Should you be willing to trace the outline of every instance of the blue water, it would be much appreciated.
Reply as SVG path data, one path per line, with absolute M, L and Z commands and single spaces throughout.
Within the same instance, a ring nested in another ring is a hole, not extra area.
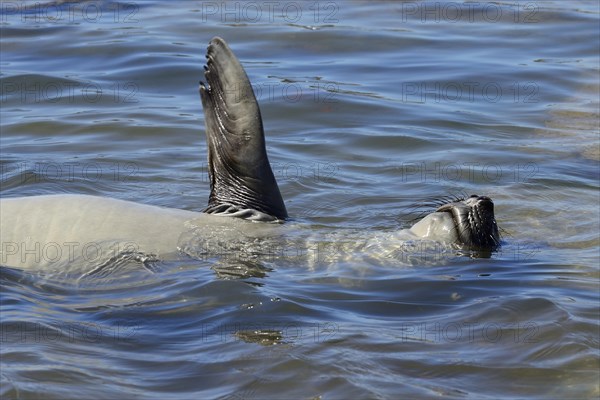
M 112 275 L 80 280 L 1 267 L 1 398 L 211 398 L 336 399 L 359 398 L 586 399 L 600 396 L 599 325 L 599 95 L 600 11 L 595 1 L 430 2 L 329 1 L 313 2 L 49 2 L 15 1 L 0 4 L 1 196 L 10 197 L 57 193 L 83 193 L 198 211 L 204 209 L 209 195 L 203 115 L 198 94 L 206 45 L 215 34 L 226 39 L 245 67 L 261 105 L 270 160 L 293 223 L 322 237 L 345 239 L 405 228 L 437 198 L 475 193 L 492 197 L 503 236 L 503 247 L 489 258 L 423 251 L 341 257 L 330 238 L 324 255 L 285 253 L 245 263 L 254 272 L 235 280 L 219 273 L 223 260 L 218 256 L 158 262 L 154 271 L 117 265 Z

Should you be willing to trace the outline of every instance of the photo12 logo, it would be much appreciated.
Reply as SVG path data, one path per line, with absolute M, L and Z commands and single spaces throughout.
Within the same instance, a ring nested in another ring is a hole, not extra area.
M 56 80 L 43 82 L 35 81 L 14 80 L 9 77 L 0 81 L 0 103 L 17 102 L 23 104 L 30 104 L 46 102 L 51 103 L 98 103 L 102 101 L 107 102 L 120 103 L 135 103 L 139 102 L 137 95 L 139 91 L 138 85 L 134 82 L 116 82 L 105 86 L 92 82 L 81 82 L 65 80 Z
M 418 2 L 408 1 L 401 3 L 400 9 L 402 22 L 417 21 L 423 23 L 451 23 L 466 22 L 473 23 L 477 22 L 494 23 L 501 21 L 520 23 L 534 23 L 539 22 L 538 16 L 539 6 L 536 2 L 526 2 L 522 1 L 509 3 L 493 2 L 487 1 L 483 2 L 451 2 L 447 1 L 441 2 Z
M 300 1 L 291 2 L 287 1 L 238 1 L 234 2 L 228 1 L 202 1 L 201 6 L 201 22 L 218 21 L 225 23 L 244 23 L 248 24 L 257 23 L 270 23 L 277 22 L 301 24 L 335 24 L 339 22 L 338 18 L 339 6 L 337 2 L 329 1 L 320 2 Z
M 24 321 L 3 323 L 0 326 L 0 342 L 5 344 L 18 343 L 22 344 L 27 343 L 59 342 L 78 343 L 101 343 L 126 341 L 130 341 L 134 339 L 138 331 L 138 326 L 127 323 L 119 323 L 112 325 L 97 324 L 88 322 L 70 321 L 57 321 L 53 323 L 44 323 Z
M 43 265 L 47 264 L 83 262 L 92 265 L 100 264 L 108 260 L 120 258 L 124 260 L 128 259 L 144 261 L 140 255 L 138 244 L 130 241 L 109 243 L 99 242 L 78 242 L 74 241 L 56 242 L 20 242 L 2 241 L 0 245 L 0 263 L 7 265 L 12 263 L 37 264 Z M 152 261 L 149 256 L 147 261 Z
M 3 185 L 10 181 L 20 184 L 31 183 L 42 183 L 86 181 L 93 182 L 102 181 L 125 182 L 133 180 L 137 175 L 139 171 L 139 166 L 133 162 L 116 162 L 112 163 L 90 162 L 29 162 L 23 161 L 15 163 L 0 165 L 0 185 Z
M 0 5 L 0 22 L 16 22 L 35 24 L 68 24 L 91 23 L 138 23 L 139 4 L 133 2 L 85 1 L 39 1 L 35 2 L 29 1 L 3 1 Z
M 405 322 L 401 325 L 400 332 L 400 337 L 401 341 L 406 342 L 417 340 L 422 342 L 441 343 L 475 343 L 479 342 L 496 343 L 534 343 L 538 342 L 539 326 L 534 322 L 497 323 L 493 322 L 482 323 L 461 321 L 463 322 L 450 322 L 446 323 L 432 322 L 419 322 L 417 323 Z
M 456 103 L 463 102 L 472 103 L 477 102 L 494 103 L 498 103 L 503 101 L 517 103 L 539 103 L 539 86 L 534 82 L 513 82 L 504 86 L 496 82 L 472 82 L 403 82 L 401 86 L 402 101 L 408 103 Z
M 278 182 L 290 181 L 299 182 L 304 181 L 321 182 L 325 183 L 334 181 L 336 177 L 340 172 L 340 167 L 338 164 L 326 161 L 316 161 L 312 162 L 275 162 L 270 164 L 275 177 Z M 195 178 L 204 183 L 210 183 L 209 174 L 210 169 L 208 163 L 200 163 L 200 169 L 201 173 Z
M 202 324 L 197 335 L 205 342 L 213 340 L 219 340 L 223 342 L 230 342 L 243 340 L 247 342 L 250 337 L 254 342 L 258 338 L 269 336 L 267 340 L 278 343 L 287 342 L 306 342 L 323 343 L 333 339 L 340 333 L 340 327 L 337 323 L 328 321 L 303 324 L 283 321 L 279 322 L 273 322 L 238 323 L 224 324 Z
M 486 163 L 485 164 L 474 162 L 456 163 L 434 162 L 420 162 L 412 163 L 408 162 L 397 165 L 397 173 L 402 182 L 419 182 L 423 183 L 432 182 L 438 183 L 443 182 L 466 182 L 473 183 L 480 182 L 494 184 L 502 182 L 521 183 L 525 183 L 536 178 L 539 174 L 539 166 L 534 163 L 520 163 L 512 165 L 505 165 Z

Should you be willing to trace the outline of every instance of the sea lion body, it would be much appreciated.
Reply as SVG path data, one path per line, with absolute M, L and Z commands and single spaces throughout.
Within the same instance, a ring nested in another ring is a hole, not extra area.
M 216 250 L 206 246 L 216 239 L 233 244 L 239 244 L 250 239 L 268 242 L 288 243 L 292 240 L 303 240 L 310 236 L 310 232 L 297 233 L 295 224 L 285 224 L 258 222 L 203 213 L 149 205 L 98 196 L 62 194 L 3 199 L 0 202 L 0 265 L 30 270 L 61 269 L 76 264 L 85 271 L 95 268 L 109 260 L 126 254 L 162 260 L 173 259 Z M 368 248 L 370 244 L 392 240 L 395 246 L 407 240 L 431 240 L 451 243 L 456 240 L 457 234 L 452 218 L 449 213 L 431 213 L 411 228 L 369 237 L 358 237 L 351 248 Z M 307 247 L 306 243 L 296 242 L 294 248 Z M 236 251 L 244 251 L 243 246 L 238 246 Z M 351 231 L 347 237 L 353 238 Z
M 183 232 L 185 222 L 192 220 L 202 221 L 216 218 L 206 214 L 174 209 L 170 209 L 107 198 L 83 195 L 49 195 L 0 200 L 0 264 L 23 268 L 42 268 L 81 258 L 94 259 L 106 258 L 112 252 L 119 252 L 128 249 L 160 256 L 176 252 L 179 236 Z

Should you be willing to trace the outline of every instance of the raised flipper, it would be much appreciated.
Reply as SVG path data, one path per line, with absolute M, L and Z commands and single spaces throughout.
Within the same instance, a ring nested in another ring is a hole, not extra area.
M 208 148 L 208 158 L 211 192 L 206 213 L 227 215 L 256 220 L 283 220 L 287 218 L 287 212 L 267 156 L 261 114 L 250 82 L 241 64 L 223 39 L 216 37 L 211 40 L 206 53 L 207 62 L 204 73 L 208 86 L 201 82 L 200 91 L 205 118 L 206 133 Z

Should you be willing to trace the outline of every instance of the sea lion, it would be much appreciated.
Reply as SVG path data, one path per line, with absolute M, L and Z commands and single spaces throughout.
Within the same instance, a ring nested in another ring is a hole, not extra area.
M 149 255 L 159 258 L 167 258 L 206 238 L 222 235 L 250 234 L 258 238 L 284 234 L 281 223 L 289 217 L 267 157 L 261 113 L 249 80 L 241 64 L 223 39 L 214 37 L 208 46 L 205 73 L 207 84 L 200 83 L 200 94 L 205 116 L 209 171 L 211 191 L 207 208 L 202 213 L 159 207 L 100 197 L 83 195 L 51 195 L 4 199 L 0 199 L 0 261 L 2 265 L 30 269 L 44 269 L 52 266 L 60 268 L 82 260 L 96 268 L 115 257 L 126 255 L 143 258 Z M 491 198 L 474 195 L 466 199 L 459 199 L 443 205 L 410 228 L 397 233 L 395 240 L 425 239 L 464 245 L 476 249 L 495 250 L 500 242 Z

